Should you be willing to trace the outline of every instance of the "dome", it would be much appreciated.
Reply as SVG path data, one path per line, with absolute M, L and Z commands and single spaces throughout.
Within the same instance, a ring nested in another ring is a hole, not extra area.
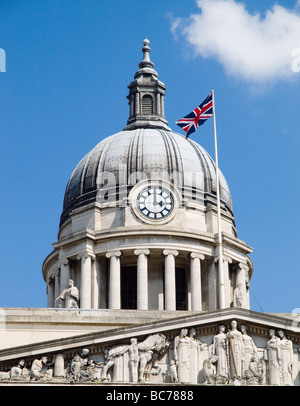
M 198 144 L 182 135 L 171 131 L 164 114 L 164 103 L 166 86 L 160 80 L 149 55 L 151 50 L 149 46 L 149 40 L 145 39 L 143 43 L 143 60 L 139 64 L 139 68 L 134 76 L 134 80 L 128 85 L 129 116 L 127 124 L 123 130 L 104 139 L 80 161 L 71 176 L 66 189 L 60 225 L 62 226 L 68 219 L 72 210 L 96 202 L 103 204 L 110 204 L 116 207 L 121 206 L 128 197 L 131 189 L 137 183 L 142 180 L 155 178 L 167 181 L 176 188 L 183 204 L 203 205 L 216 204 L 216 168 L 214 162 L 207 152 Z M 232 206 L 230 192 L 224 176 L 220 172 L 220 196 L 222 209 L 232 214 Z
M 67 220 L 72 210 L 87 204 L 97 201 L 100 197 L 109 201 L 117 202 L 120 198 L 118 191 L 125 190 L 126 197 L 134 185 L 140 180 L 158 178 L 167 180 L 179 190 L 182 198 L 189 202 L 199 202 L 205 205 L 209 203 L 215 204 L 216 198 L 216 174 L 215 163 L 207 152 L 197 143 L 175 132 L 152 128 L 138 128 L 133 130 L 125 130 L 105 138 L 81 160 L 73 172 L 68 183 L 64 198 L 63 210 L 61 218 L 61 225 Z M 224 177 L 220 172 L 220 196 L 223 210 L 232 211 L 232 203 L 229 188 Z
M 150 58 L 149 40 L 143 40 L 143 59 L 128 89 L 129 118 L 121 131 L 102 139 L 78 164 L 71 175 L 66 188 L 57 242 L 53 243 L 54 251 L 44 260 L 43 273 L 47 286 L 49 308 L 59 305 L 59 293 L 67 290 L 70 277 L 79 291 L 79 306 L 83 309 L 135 309 L 143 311 L 164 310 L 180 310 L 209 311 L 234 306 L 249 308 L 248 284 L 252 273 L 252 265 L 248 255 L 253 250 L 237 237 L 230 193 L 226 180 L 204 148 L 189 138 L 171 130 L 164 114 L 165 85 L 160 81 Z

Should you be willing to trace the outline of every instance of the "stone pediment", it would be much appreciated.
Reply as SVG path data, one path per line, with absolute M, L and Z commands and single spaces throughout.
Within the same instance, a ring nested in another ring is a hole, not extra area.
M 249 385 L 299 385 L 299 364 L 300 332 L 297 317 L 260 313 L 243 309 L 232 308 L 218 311 L 187 315 L 177 318 L 128 327 L 118 328 L 46 341 L 0 350 L 0 384 L 11 384 L 23 382 L 47 382 L 47 384 L 92 384 L 123 383 L 140 384 L 146 382 L 153 384 L 173 384 L 226 385 L 230 384 Z

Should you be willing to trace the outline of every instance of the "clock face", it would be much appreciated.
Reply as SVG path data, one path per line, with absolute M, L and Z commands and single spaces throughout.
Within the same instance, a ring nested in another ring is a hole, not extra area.
M 172 211 L 174 207 L 174 199 L 170 192 L 160 186 L 146 187 L 139 195 L 137 201 L 139 211 L 147 218 L 151 220 L 161 220 L 168 216 Z

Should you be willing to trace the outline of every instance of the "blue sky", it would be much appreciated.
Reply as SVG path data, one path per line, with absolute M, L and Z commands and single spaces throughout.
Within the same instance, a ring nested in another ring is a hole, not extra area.
M 65 188 L 72 171 L 83 156 L 104 138 L 123 129 L 128 119 L 127 88 L 142 58 L 142 42 L 146 36 L 150 41 L 151 57 L 160 78 L 166 85 L 165 115 L 173 131 L 183 132 L 174 122 L 201 103 L 213 87 L 215 91 L 219 165 L 228 182 L 232 196 L 238 237 L 254 248 L 251 258 L 255 266 L 250 288 L 251 309 L 266 312 L 291 313 L 300 306 L 300 271 L 298 255 L 300 220 L 298 205 L 299 198 L 300 104 L 300 60 L 300 8 L 296 1 L 274 1 L 194 0 L 114 0 L 47 0 L 0 0 L 0 48 L 5 51 L 5 71 L 0 72 L 1 193 L 0 197 L 1 225 L 0 307 L 46 307 L 46 289 L 41 270 L 44 259 L 52 250 L 52 243 L 56 241 Z M 213 122 L 209 120 L 192 136 L 214 157 Z

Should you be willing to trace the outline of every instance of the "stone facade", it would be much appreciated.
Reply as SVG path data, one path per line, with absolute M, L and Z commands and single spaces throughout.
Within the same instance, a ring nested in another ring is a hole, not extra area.
M 223 311 L 190 315 L 169 319 L 163 322 L 156 322 L 119 329 L 111 329 L 105 332 L 97 332 L 85 334 L 23 346 L 15 347 L 0 351 L 0 359 L 2 367 L 0 374 L 0 384 L 22 384 L 38 382 L 50 385 L 64 384 L 97 385 L 146 383 L 176 385 L 185 384 L 226 386 L 230 385 L 247 386 L 257 385 L 262 386 L 291 386 L 300 384 L 300 333 L 297 319 L 257 313 L 241 309 L 228 309 Z
M 129 88 L 129 119 L 124 130 L 103 140 L 81 160 L 73 172 L 66 188 L 57 241 L 53 245 L 53 250 L 44 261 L 42 269 L 47 289 L 47 309 L 0 309 L 0 385 L 140 385 L 145 384 L 223 386 L 290 386 L 300 386 L 300 340 L 299 315 L 272 315 L 250 311 L 249 291 L 253 269 L 250 255 L 253 249 L 238 237 L 228 185 L 221 172 L 218 197 L 216 167 L 211 157 L 199 144 L 171 131 L 164 115 L 165 86 L 159 79 L 150 59 L 149 40 L 144 40 L 143 59 Z

